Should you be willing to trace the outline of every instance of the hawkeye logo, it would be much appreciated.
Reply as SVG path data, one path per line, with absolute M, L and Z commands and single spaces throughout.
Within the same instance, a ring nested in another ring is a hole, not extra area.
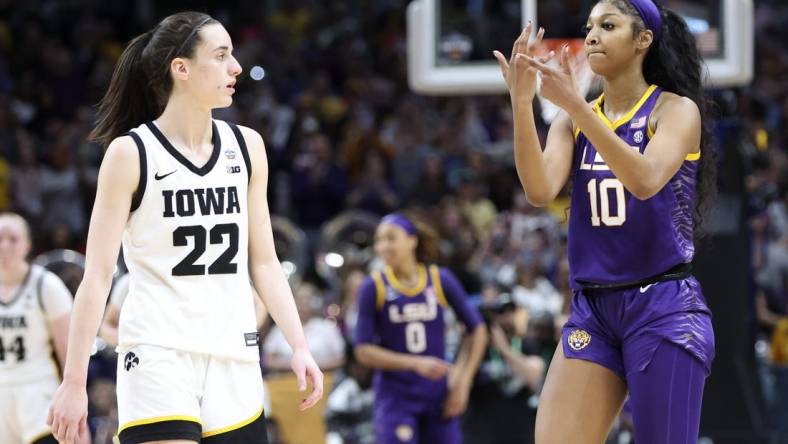
M 124 367 L 126 371 L 130 371 L 133 368 L 139 365 L 140 360 L 139 359 L 133 352 L 129 352 L 125 354 L 124 363 Z

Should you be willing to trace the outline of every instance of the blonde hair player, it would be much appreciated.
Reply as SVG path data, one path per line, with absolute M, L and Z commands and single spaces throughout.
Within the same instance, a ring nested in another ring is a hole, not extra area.
M 31 248 L 29 225 L 21 216 L 11 213 L 2 213 L 0 217 L 0 442 L 11 444 L 33 443 L 42 444 L 56 442 L 46 421 L 46 413 L 60 380 L 61 364 L 65 362 L 66 352 L 66 341 L 72 304 L 71 293 L 57 276 L 40 266 L 31 264 L 26 260 Z
M 211 109 L 231 106 L 236 80 L 242 69 L 232 54 L 233 46 L 227 30 L 208 14 L 183 11 L 165 18 L 154 28 L 132 40 L 119 59 L 108 90 L 99 107 L 97 125 L 90 138 L 108 146 L 99 174 L 97 193 L 88 234 L 85 276 L 77 292 L 64 379 L 54 398 L 49 417 L 54 434 L 61 443 L 71 444 L 84 432 L 87 411 L 86 372 L 90 348 L 100 324 L 120 244 L 131 276 L 129 293 L 120 313 L 117 386 L 120 442 L 126 444 L 147 443 L 267 443 L 263 411 L 263 383 L 260 371 L 251 279 L 294 351 L 291 364 L 301 390 L 306 390 L 308 378 L 314 388 L 301 404 L 301 410 L 314 406 L 323 394 L 323 377 L 307 346 L 291 292 L 276 255 L 266 195 L 268 175 L 264 143 L 256 131 L 211 118 Z

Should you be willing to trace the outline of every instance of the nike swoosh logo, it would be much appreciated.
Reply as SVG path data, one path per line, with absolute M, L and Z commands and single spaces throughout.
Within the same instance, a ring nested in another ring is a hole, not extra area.
M 646 286 L 641 286 L 640 289 L 640 293 L 645 293 L 648 289 L 654 285 L 655 284 L 650 284 Z
M 155 180 L 160 180 L 168 176 L 177 172 L 177 170 L 173 170 L 172 172 L 162 175 L 158 175 L 160 174 L 157 172 L 154 177 L 155 177 Z

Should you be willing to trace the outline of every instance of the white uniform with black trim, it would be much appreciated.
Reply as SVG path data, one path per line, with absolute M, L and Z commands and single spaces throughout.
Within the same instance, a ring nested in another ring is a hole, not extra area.
M 141 163 L 140 184 L 132 202 L 132 210 L 122 239 L 124 258 L 130 274 L 129 290 L 120 312 L 119 329 L 118 395 L 120 431 L 133 426 L 172 420 L 186 420 L 202 423 L 203 437 L 256 418 L 262 410 L 262 381 L 260 373 L 254 308 L 248 270 L 248 205 L 247 192 L 251 169 L 247 151 L 237 127 L 219 120 L 213 120 L 213 152 L 205 165 L 197 167 L 179 153 L 152 122 L 140 125 L 129 133 L 137 145 Z
M 28 274 L 13 299 L 6 303 L 0 302 L 0 442 L 12 444 L 32 442 L 51 432 L 46 422 L 49 405 L 60 381 L 58 365 L 55 360 L 48 323 L 71 312 L 73 301 L 71 293 L 56 275 L 37 265 L 31 265 Z

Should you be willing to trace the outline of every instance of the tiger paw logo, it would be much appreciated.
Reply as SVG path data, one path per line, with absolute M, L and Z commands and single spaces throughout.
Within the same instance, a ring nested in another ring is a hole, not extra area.
M 396 438 L 401 442 L 408 442 L 413 438 L 414 434 L 413 428 L 406 424 L 402 424 L 398 426 L 395 431 Z
M 572 330 L 567 338 L 567 343 L 573 350 L 577 351 L 581 350 L 587 346 L 591 340 L 591 335 L 584 330 L 580 329 L 576 329 Z
M 125 354 L 124 363 L 124 367 L 126 371 L 130 371 L 133 368 L 139 365 L 140 360 L 139 359 L 133 352 L 129 352 Z

